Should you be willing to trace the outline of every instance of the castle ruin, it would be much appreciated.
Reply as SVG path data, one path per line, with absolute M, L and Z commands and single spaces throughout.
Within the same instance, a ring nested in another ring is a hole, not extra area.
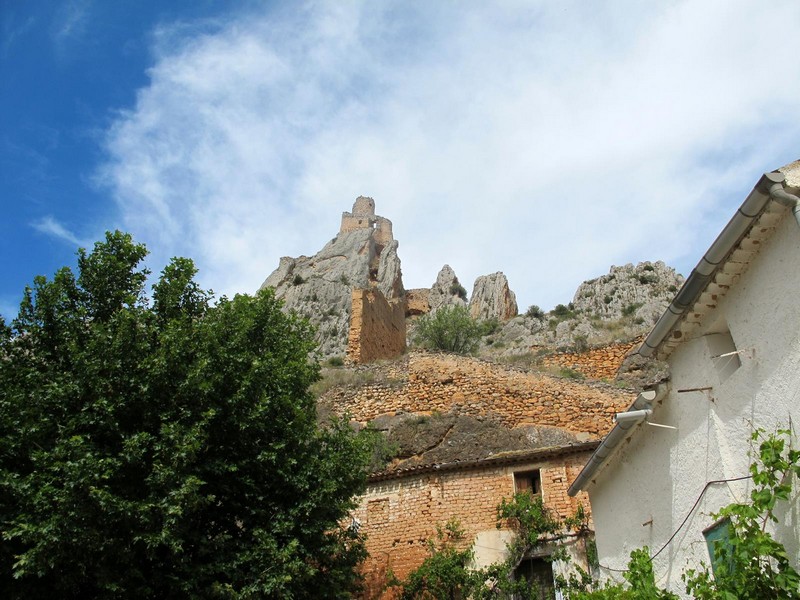
M 340 234 L 362 229 L 373 229 L 374 233 L 373 238 L 380 247 L 384 247 L 388 244 L 393 241 L 392 224 L 390 220 L 375 214 L 375 202 L 371 197 L 359 196 L 355 201 L 351 212 L 343 212 L 340 230 Z

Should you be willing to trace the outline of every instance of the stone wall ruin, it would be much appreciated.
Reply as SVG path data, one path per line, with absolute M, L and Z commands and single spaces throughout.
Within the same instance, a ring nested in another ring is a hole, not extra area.
M 397 357 L 405 351 L 406 341 L 405 302 L 401 299 L 387 300 L 379 290 L 373 289 L 353 289 L 347 356 L 354 363 L 358 364 Z

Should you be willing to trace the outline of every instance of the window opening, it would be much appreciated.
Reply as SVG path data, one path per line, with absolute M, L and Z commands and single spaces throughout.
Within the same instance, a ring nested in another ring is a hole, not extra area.
M 718 333 L 713 333 L 705 336 L 706 343 L 715 369 L 719 377 L 720 381 L 724 381 L 728 378 L 741 366 L 741 362 L 736 345 L 729 331 Z
M 522 560 L 514 572 L 515 580 L 519 581 L 523 580 L 527 583 L 528 593 L 523 595 L 524 598 L 531 598 L 537 600 L 552 600 L 555 596 L 555 588 L 553 575 L 552 564 L 547 558 L 541 557 L 535 558 L 527 558 Z
M 522 492 L 526 491 L 534 495 L 541 495 L 541 480 L 540 471 L 537 469 L 535 470 L 514 473 L 515 492 Z
M 723 548 L 727 549 L 728 559 L 728 571 L 730 571 L 733 565 L 730 553 L 732 549 L 730 538 L 730 520 L 726 517 L 719 520 L 704 530 L 703 535 L 705 539 L 708 552 L 711 562 L 712 572 L 716 577 L 719 567 L 724 564 L 723 559 L 719 554 L 719 550 Z

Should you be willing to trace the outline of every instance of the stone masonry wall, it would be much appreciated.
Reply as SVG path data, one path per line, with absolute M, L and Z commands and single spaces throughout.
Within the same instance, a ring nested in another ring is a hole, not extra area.
M 508 427 L 531 425 L 559 427 L 588 439 L 599 438 L 611 428 L 613 414 L 627 408 L 636 396 L 633 392 L 619 389 L 606 384 L 556 377 L 546 374 L 516 370 L 470 357 L 413 351 L 406 360 L 391 366 L 383 375 L 384 380 L 357 387 L 341 387 L 330 390 L 320 400 L 338 414 L 348 413 L 357 421 L 366 422 L 384 414 L 448 412 L 454 410 L 467 415 L 494 418 Z
M 426 314 L 430 311 L 429 297 L 430 291 L 428 288 L 418 288 L 416 289 L 406 290 L 406 316 L 416 316 Z
M 377 244 L 386 245 L 393 241 L 392 223 L 389 219 L 378 216 L 376 219 L 376 228 L 374 238 Z
M 402 300 L 387 301 L 380 290 L 374 289 L 355 289 L 352 293 L 352 305 L 347 356 L 354 363 L 365 363 L 377 360 L 397 357 L 405 351 L 406 343 L 405 305 Z
M 373 229 L 374 217 L 360 216 L 355 216 L 350 213 L 343 213 L 340 229 L 340 233 L 345 233 L 356 230 L 363 229 Z
M 583 452 L 541 461 L 471 470 L 420 474 L 371 483 L 353 515 L 361 523 L 362 531 L 366 533 L 369 556 L 363 568 L 368 588 L 364 598 L 393 598 L 393 590 L 383 591 L 388 570 L 402 580 L 427 557 L 426 540 L 435 538 L 437 525 L 443 526 L 449 519 L 456 518 L 465 532 L 464 547 L 475 542 L 475 553 L 487 563 L 502 560 L 508 533 L 498 532 L 496 525 L 496 509 L 503 498 L 510 498 L 514 492 L 514 473 L 540 469 L 543 499 L 546 505 L 563 517 L 573 515 L 580 502 L 588 512 L 589 503 L 583 492 L 576 498 L 567 497 L 566 491 L 568 484 L 579 472 L 591 453 Z
M 580 373 L 587 378 L 601 380 L 613 380 L 620 366 L 627 355 L 642 342 L 642 337 L 630 342 L 615 343 L 581 352 L 562 352 L 545 356 L 542 360 L 542 364 L 549 367 L 570 368 Z

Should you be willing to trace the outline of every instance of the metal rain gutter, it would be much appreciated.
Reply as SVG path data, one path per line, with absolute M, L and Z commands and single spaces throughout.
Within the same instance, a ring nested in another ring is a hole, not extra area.
M 627 413 L 639 413 L 632 418 L 615 418 L 616 424 L 592 455 L 568 490 L 568 495 L 573 496 L 586 487 L 598 470 L 615 451 L 620 443 L 625 439 L 632 429 L 649 415 L 652 405 L 666 394 L 666 386 L 660 386 L 655 390 L 648 390 L 640 393 L 628 409 Z
M 778 171 L 763 175 L 737 211 L 693 270 L 672 302 L 643 342 L 637 352 L 644 357 L 652 356 L 683 315 L 693 306 L 697 299 L 710 282 L 721 264 L 749 230 L 771 199 L 792 208 L 795 218 L 800 226 L 800 198 L 787 193 L 782 187 L 786 176 Z

